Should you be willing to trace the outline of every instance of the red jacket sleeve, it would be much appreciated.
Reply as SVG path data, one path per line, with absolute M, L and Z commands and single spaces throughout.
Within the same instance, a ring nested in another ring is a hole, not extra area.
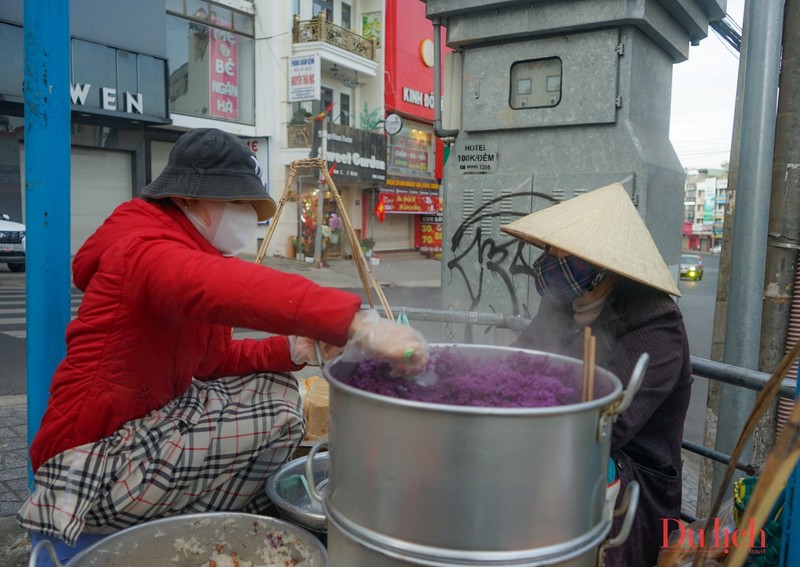
M 132 249 L 131 289 L 142 294 L 141 301 L 156 316 L 172 315 L 200 320 L 208 323 L 259 330 L 275 334 L 304 336 L 341 346 L 346 342 L 349 326 L 361 303 L 360 297 L 348 292 L 320 286 L 301 276 L 285 273 L 260 265 L 189 248 L 182 243 L 165 239 L 149 241 Z
M 275 372 L 288 372 L 302 369 L 306 365 L 297 365 L 292 362 L 290 354 L 288 338 L 284 336 L 276 336 L 258 340 L 253 339 L 229 340 L 226 356 L 208 376 L 200 377 L 200 379 L 215 378 L 232 375 L 243 375 L 258 372 L 270 371 Z

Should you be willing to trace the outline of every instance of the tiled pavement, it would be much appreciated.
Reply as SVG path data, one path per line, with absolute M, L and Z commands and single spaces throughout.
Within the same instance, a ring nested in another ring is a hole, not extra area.
M 24 396 L 13 396 L 4 400 L 0 398 L 0 517 L 16 513 L 20 503 L 28 495 L 26 450 L 27 444 L 27 417 Z
M 14 515 L 28 494 L 27 457 L 27 409 L 24 395 L 0 397 L 0 565 L 7 567 L 25 567 L 28 563 L 28 556 L 30 545 L 28 537 L 16 523 Z

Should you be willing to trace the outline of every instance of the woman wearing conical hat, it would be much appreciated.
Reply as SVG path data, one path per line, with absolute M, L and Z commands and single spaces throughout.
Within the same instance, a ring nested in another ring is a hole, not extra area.
M 593 191 L 522 218 L 501 228 L 504 232 L 544 250 L 532 266 L 534 283 L 541 297 L 540 309 L 514 346 L 562 354 L 580 359 L 583 355 L 583 327 L 590 326 L 596 338 L 596 363 L 626 382 L 641 354 L 645 352 L 651 357 L 643 382 L 630 407 L 616 419 L 612 429 L 611 456 L 623 495 L 627 484 L 635 479 L 640 485 L 640 500 L 630 535 L 624 544 L 607 552 L 605 566 L 648 567 L 656 564 L 665 524 L 669 529 L 675 524 L 664 520 L 681 518 L 681 448 L 684 422 L 690 398 L 692 377 L 687 337 L 680 311 L 670 295 L 681 296 L 675 281 L 624 187 L 618 183 Z M 619 518 L 612 533 L 619 529 Z

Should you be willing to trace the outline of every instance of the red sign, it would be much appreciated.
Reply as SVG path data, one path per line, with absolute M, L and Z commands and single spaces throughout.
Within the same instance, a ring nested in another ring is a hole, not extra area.
M 415 228 L 415 247 L 422 252 L 442 252 L 442 217 L 440 213 L 436 215 L 419 215 Z
M 209 115 L 230 120 L 237 120 L 239 116 L 238 91 L 238 50 L 237 37 L 232 33 L 213 27 L 208 29 L 210 34 L 209 83 Z
M 433 49 L 433 23 L 426 18 L 426 7 L 424 2 L 411 2 L 407 0 L 386 0 L 386 47 L 384 51 L 386 72 L 385 77 L 385 106 L 406 116 L 419 118 L 423 122 L 432 123 L 434 118 L 433 91 L 434 84 Z M 440 36 L 441 55 L 450 50 L 446 45 L 446 30 L 442 29 Z
M 441 203 L 438 195 L 408 194 L 381 192 L 381 199 L 383 200 L 386 214 L 394 213 L 421 214 L 435 214 L 441 210 Z

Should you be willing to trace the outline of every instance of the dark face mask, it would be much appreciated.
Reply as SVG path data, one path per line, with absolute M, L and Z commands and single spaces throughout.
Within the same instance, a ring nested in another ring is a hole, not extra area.
M 534 263 L 532 267 L 534 280 L 537 291 L 541 296 L 550 298 L 559 303 L 568 304 L 580 296 L 594 289 L 604 278 L 606 271 L 597 269 L 589 263 L 575 256 L 557 257 L 545 251 Z

